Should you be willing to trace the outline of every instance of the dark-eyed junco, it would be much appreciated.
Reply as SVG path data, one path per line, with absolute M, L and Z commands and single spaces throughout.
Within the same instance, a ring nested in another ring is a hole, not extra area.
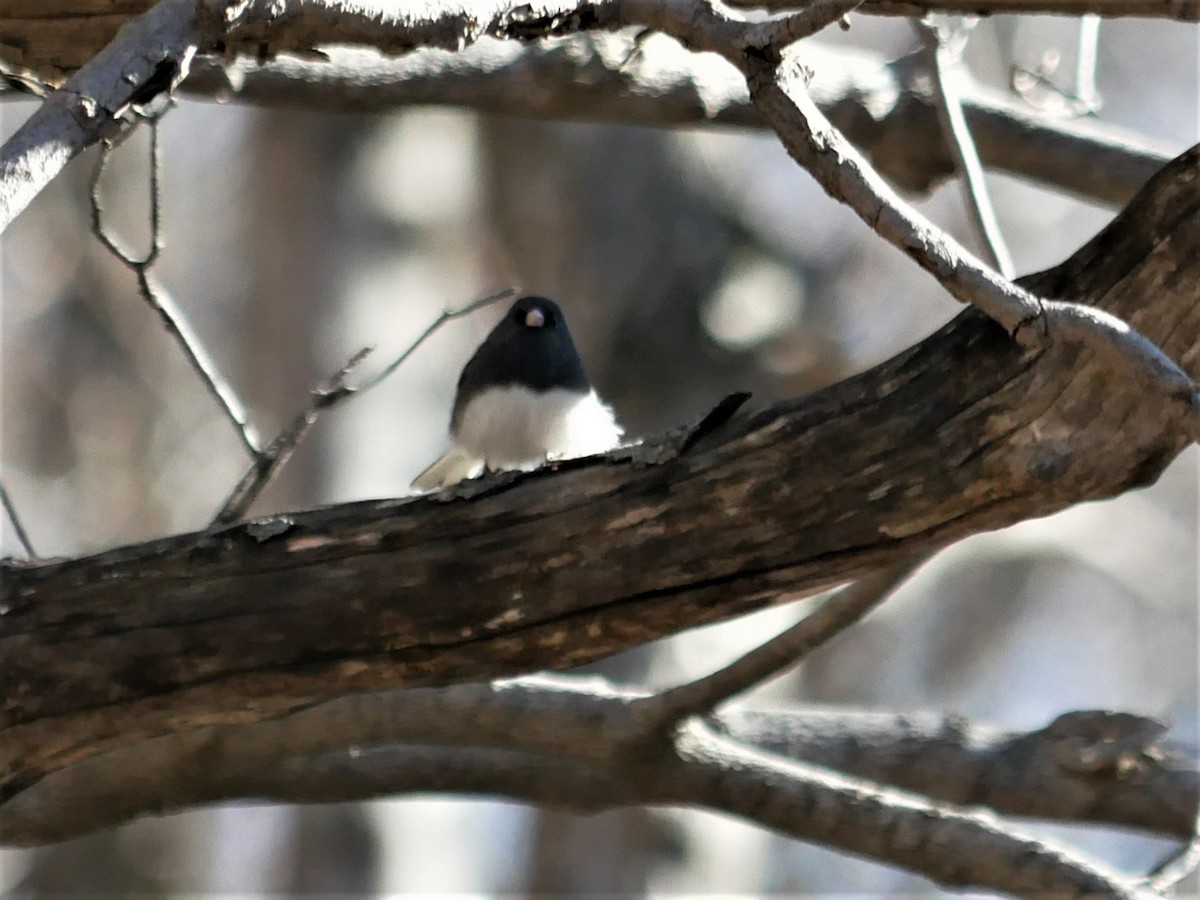
M 559 307 L 549 299 L 529 295 L 516 301 L 464 367 L 459 380 L 450 423 L 451 449 L 412 482 L 414 490 L 432 490 L 492 470 L 531 470 L 548 460 L 574 458 L 603 452 L 617 445 L 622 434 L 610 408 L 601 402 L 592 387 Z

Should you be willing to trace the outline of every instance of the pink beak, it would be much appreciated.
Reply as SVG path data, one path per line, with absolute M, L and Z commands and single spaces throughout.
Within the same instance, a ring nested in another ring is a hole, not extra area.
M 535 307 L 527 312 L 525 319 L 525 326 L 532 328 L 541 328 L 545 323 L 545 316 L 542 310 Z

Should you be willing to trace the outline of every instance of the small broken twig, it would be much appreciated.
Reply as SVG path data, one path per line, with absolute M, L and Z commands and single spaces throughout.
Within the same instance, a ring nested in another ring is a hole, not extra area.
M 3 506 L 7 515 L 13 526 L 18 539 L 29 559 L 36 560 L 38 556 L 31 542 L 13 503 L 4 485 L 0 482 L 0 502 Z

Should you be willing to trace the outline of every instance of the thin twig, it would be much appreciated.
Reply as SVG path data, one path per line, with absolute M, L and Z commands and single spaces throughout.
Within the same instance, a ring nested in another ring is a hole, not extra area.
M 1188 841 L 1169 854 L 1148 872 L 1145 880 L 1150 889 L 1167 896 L 1182 882 L 1200 870 L 1200 820 L 1196 825 L 1197 830 Z
M 3 484 L 0 482 L 0 500 L 9 519 L 12 523 L 18 539 L 29 559 L 34 560 L 39 558 L 17 513 L 15 506 Z
M 464 306 L 450 310 L 443 310 L 439 315 L 418 337 L 413 343 L 390 364 L 379 373 L 365 383 L 351 390 L 362 393 L 374 387 L 390 375 L 412 355 L 422 344 L 445 324 L 454 319 L 465 317 L 482 308 L 498 301 L 514 295 L 519 288 L 509 287 L 503 290 L 472 302 Z
M 836 593 L 808 616 L 770 640 L 740 657 L 727 666 L 699 679 L 666 690 L 636 703 L 642 710 L 641 730 L 645 735 L 671 729 L 688 716 L 707 714 L 724 701 L 799 663 L 807 654 L 856 622 L 886 598 L 924 562 L 927 555 L 867 575 Z
M 343 383 L 349 374 L 370 352 L 372 348 L 362 348 L 311 394 L 311 401 L 271 442 L 262 452 L 258 453 L 211 523 L 216 526 L 232 523 L 242 516 L 286 463 L 323 410 L 328 409 L 352 395 L 353 391 Z
M 152 279 L 151 270 L 161 251 L 161 193 L 160 176 L 161 160 L 159 151 L 156 118 L 149 121 L 150 133 L 150 247 L 145 256 L 139 259 L 123 248 L 105 226 L 100 187 L 101 177 L 116 143 L 106 141 L 102 144 L 90 181 L 90 198 L 93 233 L 112 255 L 136 274 L 140 295 L 158 314 L 164 325 L 180 346 L 193 369 L 200 377 L 211 396 L 215 398 L 251 456 L 257 460 L 262 452 L 245 408 L 230 385 L 221 377 L 198 337 L 191 330 L 183 316 L 164 289 Z
M 1101 105 L 1101 100 L 1096 85 L 1096 74 L 1098 55 L 1098 45 L 1101 21 L 1100 16 L 1094 13 L 1088 13 L 1080 17 L 1076 75 L 1076 94 L 1080 102 L 1079 113 L 1092 114 L 1098 111 Z
M 952 41 L 948 25 L 939 25 L 928 17 L 921 20 L 910 20 L 924 43 L 929 64 L 934 97 L 942 130 L 958 170 L 968 216 L 979 237 L 982 246 L 990 262 L 1005 278 L 1012 279 L 1015 274 L 1015 267 L 1001 231 L 986 183 L 984 172 L 974 140 L 966 121 L 961 92 L 951 71 L 962 65 L 960 43 L 965 43 L 965 34 L 957 41 Z
M 271 442 L 266 449 L 257 455 L 214 518 L 212 526 L 229 524 L 241 518 L 247 510 L 286 463 L 322 411 L 329 409 L 352 396 L 361 394 L 375 387 L 407 360 L 424 342 L 449 321 L 466 316 L 484 307 L 514 294 L 517 289 L 510 287 L 455 309 L 445 310 L 391 363 L 379 373 L 358 386 L 346 385 L 345 380 L 353 369 L 370 353 L 372 348 L 364 348 L 313 392 L 311 401 Z

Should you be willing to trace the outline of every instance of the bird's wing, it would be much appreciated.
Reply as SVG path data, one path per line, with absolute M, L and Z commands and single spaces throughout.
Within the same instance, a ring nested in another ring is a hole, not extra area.
M 451 485 L 466 479 L 475 477 L 482 473 L 484 466 L 483 461 L 469 453 L 456 445 L 416 477 L 411 484 L 411 489 L 418 491 L 430 491 Z

